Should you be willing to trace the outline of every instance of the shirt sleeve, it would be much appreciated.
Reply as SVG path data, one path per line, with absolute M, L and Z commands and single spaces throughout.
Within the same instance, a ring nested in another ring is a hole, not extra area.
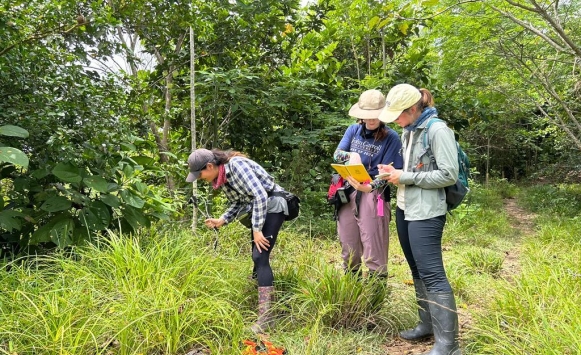
M 231 171 L 233 179 L 232 183 L 240 192 L 252 197 L 252 231 L 261 231 L 266 219 L 268 203 L 268 194 L 261 181 L 250 164 L 245 160 L 238 160 L 236 163 L 231 165 Z
M 228 207 L 221 217 L 227 222 L 225 223 L 231 223 L 238 215 L 240 211 L 246 204 L 241 201 L 237 200 L 233 195 L 233 194 L 230 190 L 224 189 L 225 194 L 227 199 L 230 203 Z
M 347 129 L 338 146 L 334 154 L 334 160 L 339 163 L 344 163 L 348 161 L 350 157 L 351 142 L 353 138 L 354 133 L 358 127 L 358 125 L 350 125 Z

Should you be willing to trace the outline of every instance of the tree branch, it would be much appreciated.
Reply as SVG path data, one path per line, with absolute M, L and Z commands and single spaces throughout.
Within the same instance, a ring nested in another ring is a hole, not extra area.
M 534 8 L 528 7 L 524 5 L 511 0 L 506 0 L 504 1 L 510 4 L 515 7 L 521 8 L 527 11 L 532 12 L 536 12 L 538 11 Z
M 482 2 L 482 0 L 465 0 L 463 1 L 458 1 L 455 5 L 451 5 L 439 12 L 433 15 L 428 17 L 418 18 L 408 18 L 400 17 L 400 16 L 396 14 L 396 18 L 403 20 L 412 20 L 416 21 L 427 20 L 432 19 L 448 11 L 449 11 L 457 6 L 462 5 L 468 3 Z
M 25 39 L 19 42 L 14 43 L 0 50 L 0 57 L 15 47 L 20 44 L 22 44 L 36 40 L 39 40 L 47 37 L 53 34 L 60 34 L 64 35 L 69 33 L 75 29 L 81 26 L 90 23 L 86 21 L 82 23 L 77 23 L 69 28 L 61 32 L 59 32 L 60 29 L 65 28 L 65 24 L 47 32 L 41 33 L 36 34 Z
M 567 45 L 574 53 L 577 57 L 581 58 L 581 48 L 574 43 L 571 39 L 564 31 L 561 25 L 557 21 L 557 20 L 549 15 L 546 10 L 540 8 L 539 13 L 552 27 L 556 31 L 559 36 Z
M 568 53 L 573 54 L 572 52 L 567 51 L 567 49 L 559 44 L 557 42 L 546 35 L 539 30 L 535 28 L 531 25 L 517 18 L 509 12 L 506 12 L 492 5 L 491 4 L 491 8 L 503 15 L 522 27 L 526 29 L 545 40 L 551 46 L 559 51 Z M 507 1 L 509 0 L 504 0 Z

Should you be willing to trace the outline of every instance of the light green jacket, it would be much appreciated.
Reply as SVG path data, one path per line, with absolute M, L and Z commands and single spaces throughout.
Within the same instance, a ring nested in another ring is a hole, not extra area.
M 431 155 L 424 147 L 424 129 L 430 119 L 426 119 L 414 132 L 409 162 L 406 171 L 400 175 L 400 184 L 405 185 L 404 199 L 405 203 L 405 220 L 423 220 L 447 214 L 447 208 L 444 187 L 453 185 L 458 178 L 459 169 L 458 162 L 458 153 L 453 131 L 443 121 L 433 122 L 428 131 L 429 137 L 428 142 L 435 161 L 430 160 Z M 405 160 L 405 154 L 410 132 L 405 130 L 402 136 L 402 154 Z

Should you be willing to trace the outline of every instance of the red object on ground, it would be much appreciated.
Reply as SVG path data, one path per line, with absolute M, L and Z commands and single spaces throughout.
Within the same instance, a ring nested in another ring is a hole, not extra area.
M 258 343 L 251 340 L 244 340 L 243 343 L 246 347 L 242 354 L 245 355 L 282 355 L 286 354 L 286 349 L 274 346 L 271 342 L 264 340 L 259 341 Z

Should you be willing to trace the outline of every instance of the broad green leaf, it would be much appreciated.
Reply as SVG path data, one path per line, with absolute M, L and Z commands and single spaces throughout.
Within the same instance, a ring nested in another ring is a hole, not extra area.
M 20 230 L 21 226 L 21 222 L 20 217 L 25 216 L 21 212 L 10 210 L 2 210 L 0 213 L 0 227 L 6 231 L 11 232 L 14 230 Z
M 50 231 L 50 237 L 53 243 L 54 243 L 60 248 L 64 248 L 72 244 L 72 240 L 74 228 L 74 223 L 73 219 L 69 218 L 57 222 L 53 225 Z
M 101 201 L 111 207 L 117 208 L 120 207 L 121 203 L 117 196 L 111 195 L 112 194 L 107 194 L 105 195 L 101 195 L 100 198 Z
M 161 220 L 169 220 L 170 218 L 167 214 L 159 212 L 152 212 L 151 215 L 156 217 L 157 218 Z
M 134 186 L 139 193 L 144 194 L 147 192 L 148 188 L 149 187 L 145 184 L 141 182 L 136 182 L 134 185 Z
M 12 164 L 19 165 L 24 167 L 28 167 L 29 161 L 28 157 L 21 151 L 15 148 L 9 147 L 0 147 L 0 162 L 7 162 Z
M 33 171 L 32 170 L 31 176 L 35 178 L 36 179 L 41 179 L 45 177 L 50 174 L 50 171 L 46 168 L 40 168 Z
M 88 228 L 75 228 L 73 232 L 72 241 L 73 245 L 83 245 L 83 243 L 90 242 L 91 236 L 91 235 L 87 229 Z
M 23 128 L 12 125 L 3 125 L 5 126 L 0 126 L 0 135 L 17 137 L 22 138 L 28 138 L 29 136 L 29 132 Z
M 46 224 L 35 231 L 28 242 L 32 245 L 54 241 L 58 246 L 59 240 L 63 246 L 67 244 L 67 239 L 70 241 L 72 230 L 74 226 L 74 221 L 68 212 L 58 214 Z
M 72 202 L 66 198 L 62 196 L 53 196 L 46 200 L 40 207 L 43 210 L 49 212 L 55 212 L 67 210 L 71 208 L 72 204 Z
M 154 166 L 155 162 L 155 159 L 150 157 L 144 156 L 138 156 L 132 158 L 136 163 L 145 167 L 150 167 Z
M 405 22 L 398 25 L 398 28 L 402 34 L 407 35 L 409 27 L 409 23 Z
M 127 151 L 134 151 L 136 150 L 136 146 L 134 144 L 128 143 L 122 143 L 120 144 L 124 149 L 122 150 Z
M 141 211 L 137 209 L 130 206 L 125 206 L 123 212 L 123 216 L 129 225 L 136 231 L 140 226 L 149 226 L 149 220 L 145 217 Z
M 103 230 L 109 226 L 111 220 L 111 216 L 108 207 L 103 202 L 99 201 L 95 201 L 89 206 L 87 206 L 82 209 L 80 215 L 81 224 L 86 227 L 93 231 Z
M 177 159 L 179 158 L 174 154 L 170 152 L 160 152 L 160 154 L 166 155 L 172 158 Z
M 130 165 L 125 163 L 122 169 L 124 175 L 129 178 L 130 177 L 132 177 L 134 172 L 134 168 Z
M 427 7 L 429 6 L 433 6 L 438 5 L 438 4 L 440 0 L 423 0 L 422 3 L 422 5 Z
M 145 201 L 131 192 L 127 190 L 123 190 L 120 194 L 123 201 L 127 204 L 136 208 L 140 209 L 144 206 L 145 202 Z
M 100 192 L 104 193 L 108 191 L 108 182 L 103 178 L 99 176 L 91 176 L 83 179 L 83 182 L 90 188 L 99 192 Z
M 375 16 L 369 20 L 368 25 L 369 28 L 373 28 L 375 26 L 379 23 L 380 19 L 378 16 Z
M 69 182 L 74 183 L 82 181 L 82 177 L 79 173 L 79 168 L 70 163 L 58 163 L 52 171 L 53 174 L 61 180 L 65 182 Z

